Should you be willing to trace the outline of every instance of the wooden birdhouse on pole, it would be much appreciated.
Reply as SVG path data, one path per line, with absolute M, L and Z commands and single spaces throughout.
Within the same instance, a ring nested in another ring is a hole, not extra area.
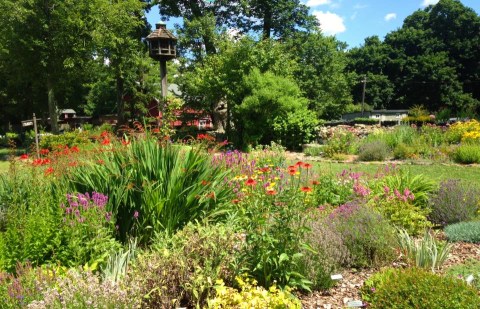
M 158 22 L 156 25 L 156 29 L 146 37 L 149 47 L 149 55 L 154 59 L 160 61 L 160 75 L 162 83 L 162 94 L 163 102 L 166 103 L 167 89 L 168 86 L 167 81 L 167 74 L 166 61 L 176 58 L 176 45 L 177 39 L 170 31 L 166 29 L 166 24 L 163 22 Z

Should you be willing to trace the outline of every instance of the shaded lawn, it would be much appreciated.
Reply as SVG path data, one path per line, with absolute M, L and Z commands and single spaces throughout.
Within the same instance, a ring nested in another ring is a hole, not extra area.
M 448 179 L 459 179 L 468 183 L 470 183 L 480 187 L 480 165 L 464 165 L 466 166 L 450 164 L 452 165 L 436 164 L 426 165 L 404 164 L 400 164 L 401 168 L 415 175 L 421 174 L 437 182 Z M 318 162 L 316 162 L 315 165 L 321 174 L 326 173 L 333 173 L 337 174 L 341 173 L 344 169 L 348 170 L 350 169 L 354 172 L 364 172 L 372 175 L 376 173 L 379 168 L 381 169 L 385 168 L 385 164 L 353 163 Z

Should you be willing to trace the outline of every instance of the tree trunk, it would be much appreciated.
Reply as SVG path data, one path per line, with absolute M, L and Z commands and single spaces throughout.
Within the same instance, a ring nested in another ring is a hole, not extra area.
M 53 84 L 50 78 L 51 77 L 47 77 L 47 87 L 48 101 L 49 115 L 50 119 L 51 129 L 54 134 L 59 134 L 58 121 L 57 108 L 55 98 L 55 96 Z
M 124 80 L 121 76 L 117 76 L 116 81 L 116 88 L 117 118 L 117 125 L 122 125 L 125 123 L 124 110 L 124 100 L 123 96 L 124 92 Z
M 271 29 L 272 25 L 272 12 L 269 4 L 268 6 L 268 3 L 265 9 L 263 25 L 263 39 L 265 40 L 270 38 Z

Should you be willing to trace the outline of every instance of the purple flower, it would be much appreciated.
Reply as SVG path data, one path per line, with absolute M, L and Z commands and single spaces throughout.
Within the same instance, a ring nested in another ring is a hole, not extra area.
M 139 212 L 135 210 L 133 216 L 134 219 L 138 219 L 139 216 Z

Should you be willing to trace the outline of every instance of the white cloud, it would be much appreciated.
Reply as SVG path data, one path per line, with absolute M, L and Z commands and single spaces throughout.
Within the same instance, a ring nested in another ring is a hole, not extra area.
M 396 13 L 389 13 L 385 15 L 384 19 L 385 21 L 389 21 L 395 19 L 396 19 L 397 16 Z
M 438 3 L 440 1 L 438 0 L 423 0 L 422 5 L 424 7 L 431 5 L 434 5 Z
M 330 4 L 331 2 L 331 0 L 308 0 L 306 4 L 306 5 L 311 7 L 315 7 L 323 5 Z
M 330 11 L 325 12 L 321 11 L 314 11 L 312 14 L 316 17 L 320 24 L 320 27 L 325 35 L 334 35 L 346 31 L 346 27 L 344 23 L 344 19 L 340 16 L 334 13 L 328 12 Z

